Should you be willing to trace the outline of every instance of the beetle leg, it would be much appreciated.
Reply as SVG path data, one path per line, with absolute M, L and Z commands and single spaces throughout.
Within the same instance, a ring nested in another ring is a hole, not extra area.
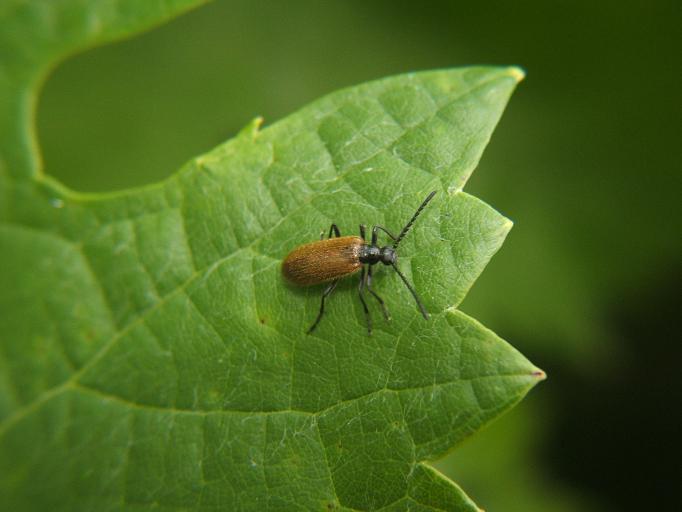
M 364 265 L 362 268 L 358 290 L 360 299 L 362 303 L 367 323 L 368 335 L 371 335 L 372 327 L 371 323 L 371 319 L 368 307 L 364 297 L 363 293 L 367 278 L 367 276 Z
M 378 236 L 378 231 L 380 230 L 387 234 L 391 239 L 395 241 L 396 237 L 390 232 L 385 228 L 383 226 L 375 225 L 372 230 L 372 245 L 376 245 Z
M 360 224 L 359 227 L 360 231 L 360 235 L 363 240 L 366 240 L 366 227 L 364 224 Z
M 322 317 L 324 312 L 325 300 L 334 290 L 338 284 L 339 280 L 337 279 L 329 284 L 322 294 L 320 309 L 317 317 L 315 321 L 312 325 L 307 332 L 308 334 L 312 333 L 315 328 L 316 328 Z
M 328 238 L 332 238 L 332 233 L 334 233 L 336 237 L 340 237 L 341 236 L 340 231 L 338 227 L 335 223 L 332 223 L 330 227 Z
M 371 286 L 372 282 L 372 271 L 373 267 L 370 265 L 368 270 L 367 279 L 367 288 L 371 294 L 375 297 L 380 304 L 381 305 L 384 316 L 387 321 L 391 321 L 391 316 L 383 299 L 373 290 Z

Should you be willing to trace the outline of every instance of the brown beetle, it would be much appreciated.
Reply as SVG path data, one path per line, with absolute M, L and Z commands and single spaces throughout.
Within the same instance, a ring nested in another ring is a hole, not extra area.
M 331 225 L 328 238 L 297 247 L 283 260 L 282 271 L 285 278 L 296 285 L 307 286 L 329 282 L 322 295 L 320 308 L 317 318 L 307 332 L 311 333 L 317 326 L 323 316 L 325 300 L 335 289 L 340 279 L 361 270 L 359 289 L 359 294 L 367 321 L 368 334 L 371 334 L 371 318 L 364 295 L 365 287 L 381 306 L 386 320 L 390 320 L 390 315 L 383 300 L 372 288 L 372 270 L 374 265 L 380 262 L 386 265 L 391 265 L 411 292 L 424 318 L 428 320 L 429 316 L 414 289 L 397 267 L 397 247 L 423 209 L 437 192 L 433 191 L 429 194 L 397 237 L 390 233 L 385 227 L 373 225 L 371 243 L 366 242 L 366 225 L 360 225 L 360 236 L 341 236 L 340 231 L 336 224 Z M 379 247 L 377 243 L 379 229 L 387 234 L 393 241 L 392 245 Z M 337 238 L 332 238 L 333 233 Z

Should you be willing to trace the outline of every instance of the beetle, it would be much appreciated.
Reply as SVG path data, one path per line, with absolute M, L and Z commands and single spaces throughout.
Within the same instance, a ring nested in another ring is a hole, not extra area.
M 320 240 L 299 246 L 288 254 L 282 263 L 282 273 L 287 280 L 296 285 L 307 286 L 329 283 L 323 292 L 319 312 L 316 319 L 306 333 L 311 334 L 319 323 L 324 313 L 325 301 L 337 287 L 340 279 L 360 271 L 360 279 L 358 290 L 367 323 L 368 334 L 371 335 L 372 325 L 369 311 L 364 294 L 365 287 L 380 304 L 384 316 L 388 322 L 391 318 L 384 301 L 372 288 L 372 271 L 375 264 L 380 263 L 392 266 L 412 294 L 423 317 L 428 321 L 429 315 L 414 289 L 397 266 L 397 248 L 419 215 L 436 193 L 434 190 L 425 199 L 397 237 L 380 225 L 373 225 L 370 242 L 366 242 L 366 225 L 360 224 L 360 236 L 342 236 L 337 225 L 332 222 L 327 239 L 321 234 Z M 379 231 L 383 231 L 387 236 L 393 240 L 392 244 L 381 247 L 377 244 Z

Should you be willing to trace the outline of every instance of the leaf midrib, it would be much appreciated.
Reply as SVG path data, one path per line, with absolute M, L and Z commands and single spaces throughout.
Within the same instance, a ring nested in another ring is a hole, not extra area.
M 84 373 L 81 369 L 60 385 L 52 387 L 5 419 L 0 425 L 0 438 L 15 424 L 35 410 L 41 405 L 51 399 L 70 390 L 95 395 L 108 400 L 117 402 L 131 408 L 177 414 L 182 414 L 206 416 L 216 414 L 270 415 L 279 414 L 298 414 L 310 416 L 319 416 L 339 406 L 344 405 L 381 393 L 396 393 L 433 388 L 464 382 L 473 382 L 484 379 L 525 377 L 529 378 L 529 388 L 533 385 L 535 375 L 531 372 L 515 372 L 503 374 L 485 375 L 470 377 L 460 377 L 450 380 L 437 381 L 427 385 L 393 388 L 388 386 L 389 379 L 384 387 L 354 397 L 339 400 L 317 411 L 309 411 L 290 408 L 286 409 L 265 411 L 260 410 L 220 409 L 183 409 L 172 407 L 138 403 L 117 395 L 108 393 L 98 389 L 84 385 L 77 379 Z M 436 318 L 449 313 L 448 310 L 432 316 Z

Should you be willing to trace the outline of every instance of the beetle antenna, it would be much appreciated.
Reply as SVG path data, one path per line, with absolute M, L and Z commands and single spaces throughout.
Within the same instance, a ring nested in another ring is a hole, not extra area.
M 411 220 L 407 223 L 398 236 L 393 244 L 393 249 L 397 248 L 398 245 L 402 239 L 407 233 L 419 215 L 436 193 L 436 191 L 432 191 L 423 202 L 416 211 Z M 414 294 L 413 290 L 410 291 Z M 398 272 L 402 276 L 403 275 Z
M 427 320 L 429 319 L 429 315 L 425 308 L 421 302 L 416 292 L 398 268 L 395 263 L 390 264 L 401 278 L 413 296 L 424 318 Z M 434 192 L 427 199 L 424 204 L 433 196 Z

